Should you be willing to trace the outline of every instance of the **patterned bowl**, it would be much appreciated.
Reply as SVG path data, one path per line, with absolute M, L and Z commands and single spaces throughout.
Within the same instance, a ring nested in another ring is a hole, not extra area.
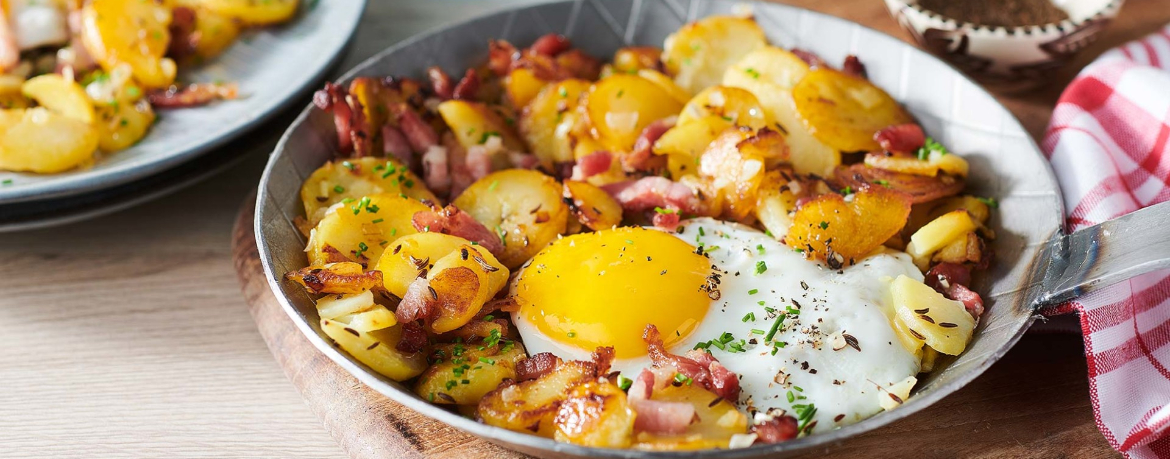
M 885 0 L 888 9 L 901 26 L 912 35 L 923 48 L 943 58 L 956 67 L 989 86 L 1008 91 L 1034 87 L 1045 82 L 1076 53 L 1093 42 L 1118 13 L 1125 0 L 1065 0 L 1058 5 L 1070 15 L 1069 19 L 1056 23 L 1015 27 L 988 26 L 955 20 L 918 6 L 918 0 Z

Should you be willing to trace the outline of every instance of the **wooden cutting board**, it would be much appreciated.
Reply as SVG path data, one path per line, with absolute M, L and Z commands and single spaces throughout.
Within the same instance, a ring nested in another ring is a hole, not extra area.
M 1118 457 L 1095 427 L 1088 390 L 1086 366 L 1079 335 L 1034 334 L 1026 336 L 1009 354 L 969 386 L 921 412 L 880 429 L 813 453 L 818 457 L 930 457 L 967 458 L 988 457 L 1077 458 Z M 461 459 L 523 457 L 413 412 L 366 387 L 323 355 L 300 333 L 270 291 L 259 260 L 253 232 L 253 200 L 248 200 L 240 211 L 233 233 L 234 264 L 246 299 L 259 330 L 279 365 L 340 446 L 354 459 L 457 457 Z

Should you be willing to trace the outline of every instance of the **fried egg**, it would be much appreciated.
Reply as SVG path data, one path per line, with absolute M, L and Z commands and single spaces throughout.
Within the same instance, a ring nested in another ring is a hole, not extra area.
M 741 378 L 740 407 L 761 412 L 778 409 L 794 415 L 809 411 L 810 434 L 857 422 L 880 412 L 890 387 L 906 383 L 920 371 L 920 354 L 902 345 L 890 323 L 893 307 L 888 298 L 888 281 L 902 274 L 921 281 L 923 276 L 905 253 L 883 249 L 838 271 L 805 259 L 803 255 L 753 228 L 706 218 L 688 220 L 674 233 L 648 228 L 627 227 L 565 237 L 547 247 L 519 272 L 511 289 L 521 307 L 511 318 L 530 353 L 550 352 L 564 359 L 586 360 L 597 346 L 615 347 L 614 369 L 632 378 L 651 364 L 642 335 L 647 324 L 658 326 L 668 351 L 680 355 L 697 348 L 705 349 Z

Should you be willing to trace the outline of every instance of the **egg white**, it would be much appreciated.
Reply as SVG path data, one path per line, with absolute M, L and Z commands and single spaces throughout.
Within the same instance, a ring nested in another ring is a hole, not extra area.
M 920 281 L 924 278 L 906 254 L 884 249 L 839 271 L 805 259 L 801 254 L 750 227 L 706 218 L 687 220 L 674 235 L 694 246 L 701 247 L 720 274 L 719 299 L 711 302 L 708 312 L 692 334 L 668 350 L 682 355 L 697 345 L 730 333 L 736 343 L 742 343 L 742 353 L 735 346 L 707 347 L 713 356 L 741 378 L 740 406 L 764 412 L 774 408 L 794 413 L 792 404 L 815 404 L 813 433 L 861 421 L 881 411 L 882 389 L 917 375 L 921 360 L 901 345 L 889 321 L 892 309 L 886 298 L 888 280 L 902 274 Z M 546 337 L 522 316 L 514 312 L 512 319 L 530 354 L 549 351 L 564 359 L 589 360 L 590 352 Z M 615 360 L 613 368 L 632 378 L 652 363 L 648 357 Z M 787 344 L 775 351 L 763 339 L 781 313 L 792 308 L 800 313 L 787 315 L 773 338 Z M 842 333 L 856 338 L 857 348 L 839 345 Z

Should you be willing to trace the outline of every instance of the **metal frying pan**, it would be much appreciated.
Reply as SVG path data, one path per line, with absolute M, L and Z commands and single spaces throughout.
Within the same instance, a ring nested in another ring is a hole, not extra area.
M 900 408 L 840 429 L 779 444 L 708 452 L 710 458 L 777 457 L 841 441 L 917 412 L 969 383 L 1007 352 L 1029 326 L 1038 307 L 1066 300 L 1098 287 L 1170 265 L 1170 241 L 1164 228 L 1170 221 L 1170 203 L 1156 206 L 1069 236 L 1063 232 L 1062 202 L 1054 175 L 1035 144 L 1011 114 L 981 88 L 935 58 L 896 39 L 850 22 L 797 8 L 774 4 L 748 3 L 773 44 L 810 50 L 831 62 L 841 62 L 848 53 L 858 55 L 866 65 L 871 79 L 905 104 L 929 133 L 971 161 L 970 188 L 977 194 L 996 197 L 1001 204 L 992 219 L 997 263 L 974 286 L 985 298 L 988 309 L 966 352 L 920 382 L 912 397 Z M 331 116 L 309 106 L 284 135 L 271 158 L 260 184 L 255 225 L 258 246 L 269 284 L 290 317 L 317 348 L 368 386 L 423 414 L 510 448 L 541 457 L 681 457 L 686 454 L 586 448 L 487 426 L 429 404 L 398 383 L 383 377 L 331 346 L 319 327 L 315 305 L 302 289 L 281 279 L 283 273 L 305 266 L 304 241 L 292 222 L 302 211 L 298 196 L 302 180 L 334 154 L 335 133 Z M 561 32 L 591 55 L 608 58 L 621 45 L 661 45 L 665 37 L 688 21 L 714 14 L 730 14 L 745 2 L 718 0 L 580 0 L 548 3 L 497 13 L 407 40 L 374 57 L 347 74 L 345 81 L 355 76 L 422 75 L 427 66 L 438 65 L 455 74 L 486 59 L 487 41 L 496 37 L 525 45 L 546 32 Z

